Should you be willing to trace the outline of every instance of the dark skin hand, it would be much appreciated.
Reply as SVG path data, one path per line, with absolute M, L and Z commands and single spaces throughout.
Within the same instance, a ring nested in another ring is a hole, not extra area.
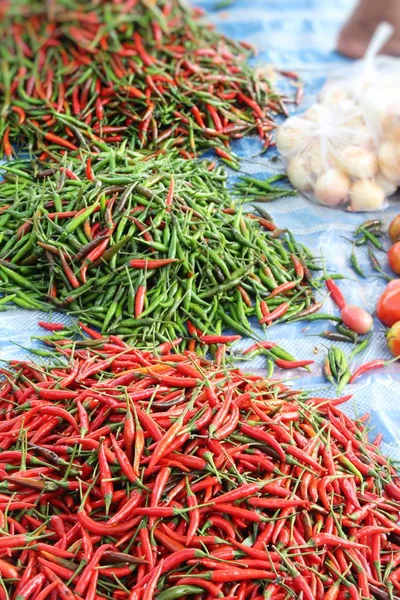
M 382 54 L 400 56 L 400 0 L 360 0 L 349 20 L 344 26 L 341 31 L 338 38 L 337 47 L 338 52 L 348 57 L 358 59 L 363 57 L 370 41 L 379 23 L 385 21 L 394 26 L 394 33 L 382 50 Z

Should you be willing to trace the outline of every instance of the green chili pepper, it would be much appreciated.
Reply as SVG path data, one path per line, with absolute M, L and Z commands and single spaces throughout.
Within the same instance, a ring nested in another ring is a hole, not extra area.
M 364 278 L 366 277 L 358 261 L 355 251 L 355 244 L 353 243 L 352 251 L 350 257 L 350 261 L 353 268 L 356 272 L 359 275 Z
M 368 346 L 371 340 L 370 336 L 364 340 L 351 352 L 349 356 L 349 360 L 351 360 L 358 354 L 364 351 Z
M 179 585 L 165 590 L 156 596 L 156 600 L 176 600 L 183 597 L 187 595 L 201 594 L 205 590 L 197 586 L 189 585 Z

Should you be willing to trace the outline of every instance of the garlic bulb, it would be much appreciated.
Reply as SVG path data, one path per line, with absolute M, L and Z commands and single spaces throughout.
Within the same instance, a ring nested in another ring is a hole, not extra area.
M 400 184 L 400 145 L 392 142 L 384 142 L 380 147 L 378 153 L 378 160 L 380 168 L 384 177 L 397 184 Z
M 353 183 L 350 193 L 351 208 L 354 212 L 371 211 L 381 209 L 384 203 L 385 197 L 385 193 L 382 187 L 376 182 L 372 180 L 358 180 Z
M 389 86 L 382 83 L 378 86 L 376 83 L 367 86 L 360 100 L 363 112 L 368 120 L 374 122 L 380 122 L 383 115 L 387 114 L 391 102 L 392 92 Z
M 348 99 L 347 93 L 342 86 L 330 85 L 324 87 L 319 95 L 319 99 L 321 103 L 329 106 L 333 105 L 337 105 Z
M 345 201 L 349 193 L 351 183 L 349 177 L 337 169 L 332 168 L 318 178 L 314 186 L 314 193 L 317 200 L 322 204 L 329 206 L 335 206 Z
M 357 113 L 359 112 L 354 112 L 352 115 L 351 113 L 343 117 L 343 123 L 340 123 L 340 126 L 343 127 L 354 129 L 354 134 L 358 134 L 358 129 L 366 129 L 365 122 L 363 118 Z
M 312 187 L 312 177 L 311 173 L 307 170 L 305 162 L 305 157 L 301 156 L 297 156 L 289 161 L 287 168 L 287 175 L 293 187 L 300 192 L 304 192 L 311 191 Z
M 278 128 L 276 136 L 276 144 L 279 151 L 284 153 L 290 151 L 303 142 L 306 137 L 309 133 L 311 125 L 308 121 L 299 117 L 293 117 L 286 120 L 285 123 Z
M 339 156 L 342 167 L 348 175 L 360 179 L 365 179 L 373 177 L 377 173 L 378 167 L 378 162 L 376 154 L 364 148 L 357 146 L 349 146 L 342 149 Z
M 384 191 L 386 196 L 390 196 L 396 192 L 398 185 L 385 177 L 382 173 L 377 173 L 379 174 L 375 177 L 375 181 L 382 187 Z
M 366 126 L 354 131 L 354 140 L 352 140 L 363 148 L 375 154 L 376 154 L 376 144 L 370 133 L 370 132 Z
M 318 177 L 325 171 L 327 167 L 326 162 L 327 158 L 324 154 L 322 145 L 321 140 L 317 138 L 307 145 L 303 153 L 304 161 L 305 166 L 308 172 L 312 175 L 314 180 Z
M 325 123 L 328 119 L 332 117 L 333 113 L 331 108 L 325 105 L 321 104 L 313 104 L 304 114 L 304 118 L 314 123 L 320 124 Z
M 396 143 L 400 143 L 400 112 L 396 113 L 390 113 L 385 115 L 382 119 L 382 129 L 384 138 L 389 141 Z

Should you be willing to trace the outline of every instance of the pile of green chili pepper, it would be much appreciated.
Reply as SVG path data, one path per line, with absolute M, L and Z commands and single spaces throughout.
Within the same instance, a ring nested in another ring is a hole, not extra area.
M 247 201 L 260 202 L 269 202 L 281 197 L 296 195 L 297 192 L 283 188 L 278 187 L 274 184 L 286 178 L 286 174 L 280 174 L 270 177 L 268 181 L 263 181 L 243 174 L 234 185 L 233 192 L 238 195 L 239 198 L 243 198 Z
M 57 323 L 40 323 L 51 332 L 45 342 L 54 352 L 52 367 L 18 360 L 2 368 L 0 396 L 0 520 L 0 600 L 27 598 L 73 600 L 172 600 L 180 598 L 252 600 L 299 598 L 310 600 L 343 598 L 388 600 L 397 598 L 400 587 L 400 481 L 394 465 L 379 451 L 381 436 L 370 442 L 364 416 L 353 422 L 338 407 L 351 397 L 331 399 L 312 397 L 274 382 L 211 362 L 189 351 L 177 354 L 174 341 L 149 350 L 130 347 L 117 336 L 104 336 L 85 326 L 86 339 Z
M 266 147 L 270 146 L 275 114 L 286 114 L 285 98 L 273 89 L 270 80 L 273 71 L 252 68 L 246 64 L 253 51 L 245 44 L 233 41 L 216 32 L 203 18 L 201 10 L 190 8 L 178 0 L 136 1 L 43 2 L 39 0 L 16 0 L 7 6 L 0 24 L 0 55 L 2 66 L 0 73 L 0 139 L 3 155 L 13 156 L 13 144 L 21 144 L 45 158 L 61 150 L 75 151 L 84 147 L 101 148 L 103 143 L 117 144 L 126 139 L 132 149 L 148 148 L 163 151 L 177 147 L 183 156 L 195 155 L 206 148 L 214 148 L 220 157 L 233 165 L 238 164 L 229 150 L 229 140 L 256 132 Z
M 26 159 L 4 166 L 5 181 L 0 185 L 0 291 L 4 294 L 3 305 L 9 301 L 28 309 L 44 309 L 46 299 L 57 309 L 66 311 L 101 330 L 121 334 L 139 340 L 164 340 L 196 334 L 219 334 L 224 329 L 231 328 L 244 335 L 253 335 L 248 318 L 255 317 L 264 325 L 298 318 L 318 310 L 320 306 L 315 299 L 310 270 L 318 268 L 318 264 L 305 247 L 262 215 L 245 214 L 241 205 L 233 202 L 226 187 L 226 175 L 222 169 L 207 161 L 186 160 L 173 154 L 148 159 L 123 147 L 103 152 L 88 158 L 47 168 Z
M 349 382 L 351 378 L 351 373 L 349 367 L 348 360 L 343 350 L 335 346 L 331 346 L 326 357 L 324 365 L 325 376 L 331 383 L 336 385 L 339 394 Z
M 384 237 L 383 222 L 377 219 L 371 219 L 361 224 L 352 234 L 355 239 L 352 243 L 352 251 L 350 257 L 350 262 L 353 269 L 359 276 L 366 278 L 366 275 L 360 262 L 356 252 L 356 247 L 366 247 L 370 265 L 383 279 L 390 280 L 391 278 L 384 270 L 379 259 L 376 255 L 376 251 L 387 252 L 380 238 Z

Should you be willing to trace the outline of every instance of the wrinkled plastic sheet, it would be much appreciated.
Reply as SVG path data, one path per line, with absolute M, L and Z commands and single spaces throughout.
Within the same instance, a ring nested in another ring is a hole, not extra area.
M 209 17 L 224 34 L 250 42 L 258 48 L 259 54 L 253 61 L 256 66 L 274 63 L 279 68 L 297 70 L 306 82 L 305 99 L 301 109 L 312 101 L 327 75 L 336 70 L 349 68 L 349 62 L 335 54 L 333 50 L 337 33 L 351 7 L 348 0 L 237 0 L 228 8 L 216 10 L 216 0 L 204 0 L 200 3 L 207 11 Z M 358 258 L 368 278 L 364 280 L 355 274 L 349 263 L 351 244 L 346 238 L 351 238 L 354 229 L 368 218 L 374 218 L 375 214 L 352 214 L 317 206 L 299 196 L 280 199 L 264 206 L 273 216 L 279 226 L 290 229 L 299 241 L 307 245 L 316 255 L 324 256 L 328 271 L 342 273 L 347 278 L 339 283 L 349 303 L 355 303 L 372 312 L 385 284 L 371 269 L 365 249 L 358 249 Z M 381 431 L 384 435 L 383 451 L 400 460 L 400 364 L 393 364 L 387 368 L 367 375 L 346 388 L 346 393 L 353 393 L 355 398 L 343 407 L 350 415 L 370 413 L 371 436 Z M 300 359 L 315 358 L 315 365 L 310 373 L 281 372 L 291 385 L 308 389 L 317 395 L 336 396 L 335 389 L 326 383 L 321 369 L 330 343 L 317 335 L 334 326 L 324 321 L 277 325 L 268 329 L 268 337 Z M 38 320 L 49 320 L 49 314 L 16 309 L 0 314 L 0 359 L 20 358 L 27 355 L 26 347 L 34 347 L 38 344 L 30 337 L 44 334 L 37 324 Z M 283 171 L 283 165 L 272 152 L 260 157 L 260 144 L 256 138 L 247 138 L 234 143 L 234 151 L 243 159 L 242 172 L 263 178 Z M 352 362 L 352 368 L 375 358 L 389 359 L 384 329 L 376 318 L 372 340 L 368 348 Z M 400 199 L 391 201 L 389 207 L 376 215 L 387 225 L 400 210 Z M 266 357 L 259 357 L 251 362 L 239 363 L 243 369 L 265 374 Z M 322 311 L 338 313 L 328 297 Z M 67 323 L 71 321 L 67 316 L 54 313 L 50 318 Z M 234 346 L 235 351 L 248 346 L 251 340 L 242 340 Z M 349 354 L 352 348 L 349 344 L 334 343 Z M 238 175 L 232 171 L 229 177 L 232 183 Z M 254 332 L 264 337 L 263 332 L 255 325 Z M 386 254 L 377 252 L 384 265 Z

